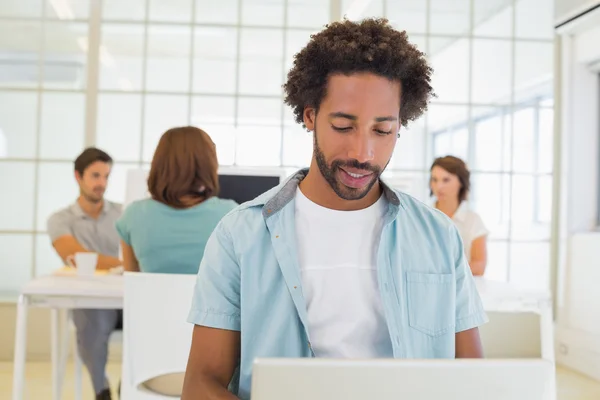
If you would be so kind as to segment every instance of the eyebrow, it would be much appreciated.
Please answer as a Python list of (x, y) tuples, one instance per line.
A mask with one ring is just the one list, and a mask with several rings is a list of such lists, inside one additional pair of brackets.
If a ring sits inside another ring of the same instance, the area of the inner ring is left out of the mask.
[[(328, 115), (332, 118), (342, 118), (350, 120), (355, 121), (358, 119), (356, 116), (349, 114), (341, 112), (334, 112), (336, 113), (331, 113)], [(399, 117), (390, 116), (386, 116), (384, 117), (379, 117), (375, 118), (375, 122), (397, 121)]]

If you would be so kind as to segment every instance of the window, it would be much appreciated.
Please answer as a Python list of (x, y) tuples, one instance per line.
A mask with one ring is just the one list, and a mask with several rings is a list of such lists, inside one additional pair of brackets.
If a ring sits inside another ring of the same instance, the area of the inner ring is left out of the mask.
[[(468, 113), (456, 113), (457, 108), (437, 106), (430, 111), (429, 115), (437, 131), (431, 132), (433, 156), (454, 155), (468, 161), (472, 174), (472, 188), (469, 199), (471, 207), (480, 214), (490, 232), (488, 240), (493, 257), (499, 257), (500, 248), (509, 253), (500, 261), (490, 258), (491, 275), (493, 279), (510, 280), (540, 288), (540, 282), (548, 282), (547, 259), (542, 257), (543, 265), (528, 266), (528, 271), (513, 271), (516, 267), (523, 268), (524, 263), (516, 263), (515, 259), (520, 259), (520, 253), (529, 258), (533, 249), (546, 249), (549, 244), (552, 206), (552, 168), (553, 112), (549, 97), (537, 97), (524, 103), (500, 107), (484, 106), (471, 106), (469, 120)], [(534, 280), (537, 273), (543, 273), (539, 280)], [(459, 114), (463, 120), (455, 118)], [(506, 260), (512, 260), (507, 266)], [(508, 246), (499, 245), (507, 242)]]
[[(403, 128), (387, 172), (411, 194), (427, 202), (429, 169), (434, 156), (454, 154), (468, 161), (474, 179), (470, 202), (490, 229), (488, 278), (539, 286), (548, 281), (548, 260), (535, 254), (547, 251), (552, 206), (553, 124), (552, 76), (553, 72), (552, 0), (489, 1), (485, 0), (375, 0), (367, 3), (344, 0), (96, 0), (62, 1), (40, 0), (30, 1), (2, 0), (0, 7), (0, 138), (0, 183), (15, 190), (0, 200), (0, 234), (1, 278), (19, 269), (0, 285), (0, 291), (16, 292), (23, 281), (61, 266), (44, 231), (48, 215), (74, 201), (79, 191), (73, 177), (73, 159), (85, 146), (96, 145), (108, 151), (116, 161), (106, 197), (118, 201), (124, 196), (126, 170), (132, 167), (148, 166), (161, 133), (172, 126), (193, 124), (207, 131), (215, 141), (221, 165), (266, 166), (292, 170), (310, 165), (314, 137), (295, 122), (289, 109), (283, 105), (281, 86), (297, 52), (332, 18), (331, 9), (336, 9), (356, 20), (366, 17), (387, 17), (398, 29), (407, 29), (409, 40), (427, 55), (434, 69), (432, 84), (437, 95), (424, 117)], [(97, 93), (88, 91), (88, 69), (99, 74)], [(98, 27), (101, 33), (96, 48), (87, 39)], [(98, 51), (98, 65), (87, 65), (89, 51)], [(97, 103), (96, 113), (91, 115), (92, 106)]]

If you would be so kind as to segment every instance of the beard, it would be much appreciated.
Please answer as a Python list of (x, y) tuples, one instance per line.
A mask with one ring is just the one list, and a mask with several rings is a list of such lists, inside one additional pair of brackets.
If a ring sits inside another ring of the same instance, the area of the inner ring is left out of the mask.
[(98, 203), (102, 201), (103, 199), (104, 190), (100, 192), (102, 193), (97, 194), (96, 191), (87, 191), (81, 190), (81, 194), (85, 199), (87, 201), (91, 203)]
[[(337, 196), (345, 200), (359, 200), (365, 197), (379, 180), (381, 174), (385, 168), (380, 167), (369, 163), (360, 163), (357, 159), (343, 160), (334, 160), (330, 163), (328, 163), (322, 150), (320, 149), (317, 138), (316, 126), (313, 133), (313, 151), (316, 162), (321, 174), (326, 180)], [(372, 172), (372, 176), (370, 182), (361, 188), (354, 188), (344, 185), (339, 178), (338, 171), (344, 167), (353, 168)]]

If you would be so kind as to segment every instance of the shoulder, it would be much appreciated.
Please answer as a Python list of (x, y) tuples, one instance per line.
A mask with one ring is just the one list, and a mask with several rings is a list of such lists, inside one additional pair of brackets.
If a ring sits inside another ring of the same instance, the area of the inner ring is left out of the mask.
[(465, 218), (469, 221), (473, 222), (474, 223), (483, 224), (483, 221), (480, 215), (474, 211), (470, 210), (467, 210), (465, 213)]
[(125, 208), (125, 213), (129, 210), (133, 210), (135, 211), (143, 209), (147, 209), (148, 207), (152, 207), (155, 202), (156, 204), (156, 201), (152, 199), (148, 198), (144, 199), (136, 200), (132, 202)]
[(155, 201), (151, 199), (144, 199), (140, 200), (137, 200), (131, 203), (123, 210), (121, 206), (122, 214), (119, 220), (137, 218), (146, 214), (150, 211), (156, 207)]
[[(263, 207), (279, 193), (286, 181), (278, 186), (273, 188), (251, 200), (236, 206), (225, 215), (219, 224), (219, 228), (228, 231), (242, 234), (246, 231), (252, 231), (258, 226), (265, 226), (264, 218), (262, 213)], [(236, 229), (231, 229), (234, 225)]]
[(489, 233), (481, 216), (477, 213), (469, 210), (465, 214), (465, 221), (473, 240), (481, 236), (487, 235)]
[(217, 207), (221, 210), (228, 211), (230, 211), (238, 207), (238, 203), (237, 203), (233, 200), (229, 199), (225, 199), (218, 197), (217, 196), (214, 200), (216, 207)]
[(406, 213), (407, 218), (412, 219), (413, 221), (428, 228), (446, 232), (454, 227), (454, 223), (447, 215), (435, 208), (403, 192), (395, 191), (399, 198), (401, 207)]
[(71, 222), (74, 219), (75, 215), (72, 210), (72, 206), (68, 206), (55, 212), (51, 214), (47, 221), (48, 225)]
[(253, 199), (236, 206), (229, 214), (238, 214), (238, 216), (253, 215), (257, 213), (260, 214), (263, 207), (277, 195), (284, 187), (288, 183), (289, 179), (284, 182), (273, 188), (267, 191)]
[(62, 236), (68, 235), (72, 235), (73, 228), (75, 224), (76, 219), (78, 218), (73, 205), (65, 208), (57, 211), (51, 215), (48, 219), (46, 223), (46, 228), (49, 235), (52, 241), (54, 241)]
[(123, 207), (121, 203), (114, 202), (110, 201), (107, 201), (109, 208), (110, 212), (117, 215), (121, 215), (123, 211)]
[(467, 229), (471, 228), (474, 229), (478, 229), (484, 225), (481, 217), (476, 212), (471, 209), (470, 205), (467, 201), (463, 201), (456, 212), (455, 218), (460, 225)]
[(264, 224), (264, 220), (262, 216), (262, 205), (256, 205), (248, 204), (251, 202), (247, 202), (240, 205), (237, 205), (226, 213), (221, 220), (218, 227), (227, 231), (241, 233), (246, 229), (254, 226), (257, 224)]
[[(436, 253), (435, 257), (440, 266), (450, 266), (454, 268), (454, 261), (460, 257), (463, 251), (463, 242), (459, 231), (454, 221), (445, 214), (434, 207), (424, 203), (407, 194), (399, 193), (400, 201), (403, 209), (399, 212), (397, 220), (397, 229), (402, 230), (404, 235), (410, 235), (412, 246), (416, 248), (427, 249)], [(450, 261), (446, 263), (443, 260)]]

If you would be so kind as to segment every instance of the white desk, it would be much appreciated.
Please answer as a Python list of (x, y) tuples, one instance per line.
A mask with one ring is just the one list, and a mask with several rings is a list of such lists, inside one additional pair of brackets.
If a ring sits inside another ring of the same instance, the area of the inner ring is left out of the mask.
[(528, 289), (523, 289), (511, 284), (486, 280), (477, 276), (475, 279), (477, 288), (480, 294), (485, 310), (489, 312), (521, 313), (528, 312), (532, 312), (540, 315), (540, 330), (541, 352), (542, 358), (555, 362), (554, 345), (554, 329), (552, 305), (552, 297), (550, 291), (539, 291)]
[[(17, 316), (14, 361), (13, 388), (13, 400), (22, 400), (24, 389), (26, 354), (27, 326), (27, 315), (29, 307), (51, 308), (51, 348), (53, 383), (52, 399), (57, 400), (61, 397), (62, 385), (68, 352), (69, 334), (66, 310), (79, 309), (123, 309), (123, 276), (111, 275), (98, 275), (91, 277), (67, 276), (49, 276), (41, 277), (31, 281), (23, 287), (17, 306)], [(77, 386), (76, 391), (78, 396), (81, 392), (81, 388)], [(80, 383), (82, 377), (76, 377), (75, 382)], [(59, 332), (60, 325), (65, 332)], [(80, 367), (75, 371), (81, 371)]]
[[(64, 276), (49, 276), (36, 279), (28, 283), (23, 289), (18, 304), (14, 364), (13, 391), (13, 400), (23, 400), (27, 326), (27, 312), (29, 307), (42, 307), (51, 308), (53, 381), (53, 400), (59, 400), (62, 389), (62, 383), (66, 360), (68, 337), (67, 333), (59, 334), (59, 324), (61, 319), (63, 328), (66, 327), (66, 314), (58, 311), (81, 308), (104, 309), (123, 309), (123, 276), (105, 275), (90, 277)], [(542, 349), (542, 358), (554, 361), (554, 340), (551, 296), (549, 292), (524, 290), (507, 283), (489, 281), (482, 278), (476, 278), (476, 284), (486, 311), (494, 311), (511, 313), (534, 312), (540, 314), (540, 326)], [(63, 339), (60, 344), (59, 337)], [(80, 378), (75, 382), (81, 382)], [(80, 393), (79, 387), (76, 393)]]

